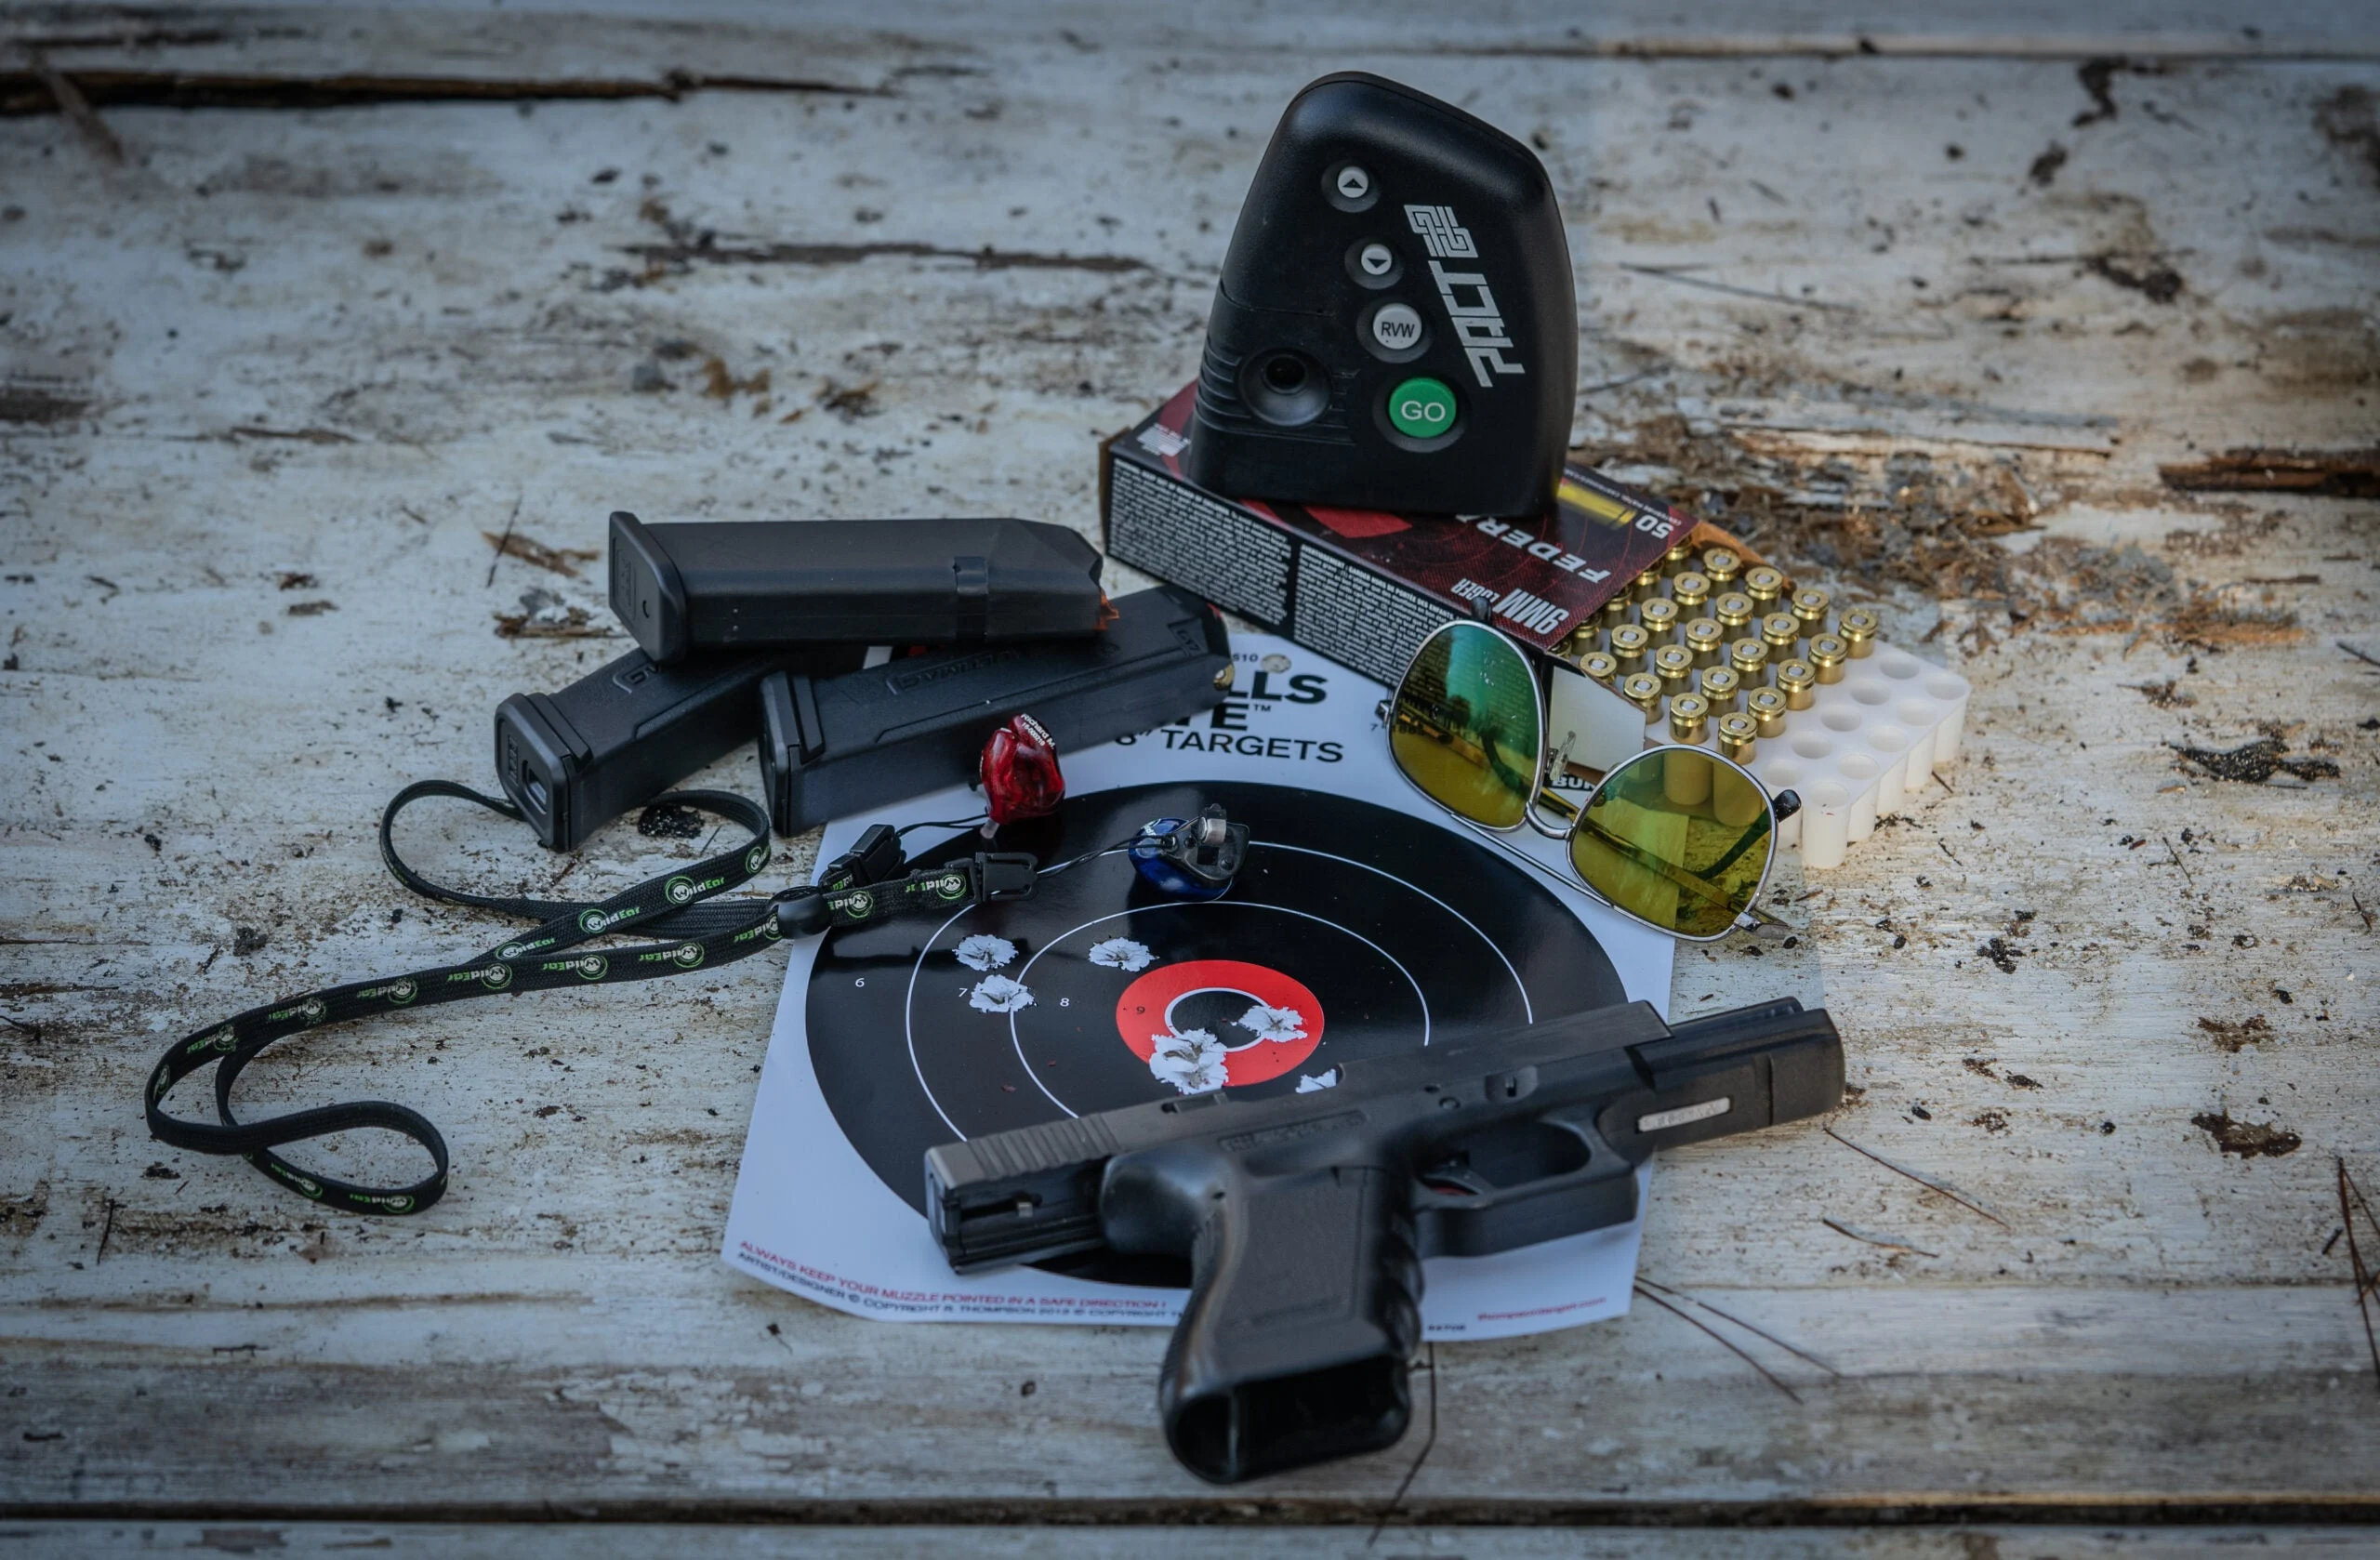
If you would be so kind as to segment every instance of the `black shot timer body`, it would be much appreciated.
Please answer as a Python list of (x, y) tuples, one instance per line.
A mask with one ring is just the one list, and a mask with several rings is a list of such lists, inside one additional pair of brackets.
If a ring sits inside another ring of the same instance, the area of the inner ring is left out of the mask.
[(1577, 311), (1567, 242), (1549, 177), (1528, 147), (1457, 108), (1378, 76), (1351, 73), (1321, 77), (1291, 100), (1259, 166), (1224, 259), (1205, 345), (1184, 472), (1194, 483), (1228, 496), (1429, 514), (1514, 515), (1539, 512), (1554, 503), (1570, 426), (1577, 373)]

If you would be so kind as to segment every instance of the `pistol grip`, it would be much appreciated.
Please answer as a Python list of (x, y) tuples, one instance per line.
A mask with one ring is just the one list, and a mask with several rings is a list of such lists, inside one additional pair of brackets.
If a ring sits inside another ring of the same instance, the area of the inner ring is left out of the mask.
[(1210, 1482), (1224, 1484), (1392, 1446), (1403, 1434), (1411, 1416), (1407, 1364), (1420, 1339), (1421, 1263), (1402, 1205), (1403, 1180), (1382, 1167), (1334, 1167), (1251, 1178), (1228, 1171), (1195, 1190), (1203, 1204), (1190, 1245), (1194, 1287), (1159, 1375), (1159, 1408), (1170, 1446), (1182, 1464)]

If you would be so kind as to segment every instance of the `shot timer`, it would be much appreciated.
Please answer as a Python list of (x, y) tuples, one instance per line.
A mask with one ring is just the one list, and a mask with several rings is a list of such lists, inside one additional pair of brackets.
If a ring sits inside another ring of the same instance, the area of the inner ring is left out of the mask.
[(1554, 501), (1577, 380), (1576, 304), (1567, 240), (1548, 178), (1535, 156), (1519, 142), (1456, 108), (1380, 77), (1350, 73), (1317, 79), (1292, 99), (1259, 166), (1226, 255), (1206, 340), (1184, 469), (1192, 481), (1230, 496), (1414, 512), (1501, 515), (1539, 512)]

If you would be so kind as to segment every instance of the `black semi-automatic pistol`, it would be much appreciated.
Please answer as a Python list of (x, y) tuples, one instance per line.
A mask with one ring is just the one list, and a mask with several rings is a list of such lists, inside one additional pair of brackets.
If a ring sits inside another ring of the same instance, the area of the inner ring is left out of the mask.
[(1192, 1473), (1222, 1484), (1384, 1448), (1401, 1437), (1411, 1415), (1407, 1362), (1420, 1341), (1423, 1257), (1484, 1255), (1627, 1222), (1637, 1213), (1636, 1169), (1655, 1147), (1697, 1143), (1822, 1114), (1841, 1103), (1844, 1059), (1829, 1015), (1788, 998), (1669, 1026), (1644, 1002), (1584, 1012), (1458, 1044), (1344, 1063), (1334, 1089), (1256, 1099), (1201, 1093), (936, 1146), (925, 1156), (928, 1217), (954, 1270), (962, 1273), (1094, 1250), (1188, 1257), (1193, 1289), (1159, 1373), (1159, 1409), (1171, 1450)]

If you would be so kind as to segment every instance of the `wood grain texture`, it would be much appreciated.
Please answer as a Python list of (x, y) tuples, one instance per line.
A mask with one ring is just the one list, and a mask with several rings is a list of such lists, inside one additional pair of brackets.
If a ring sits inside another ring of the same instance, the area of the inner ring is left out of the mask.
[[(1990, 1522), (2373, 1521), (2379, 1397), (2334, 1232), (2334, 1156), (2379, 1188), (2380, 669), (2380, 534), (2369, 501), (2170, 483), (2163, 472), (2249, 447), (2368, 465), (2380, 402), (2380, 189), (2370, 24), (2316, 7), (2265, 21), (2144, 8), (2074, 21), (1997, 7), (1886, 30), (1873, 57), (1810, 43), (1822, 19), (1717, 8), (1682, 44), (1623, 14), (1579, 41), (1541, 17), (1385, 9), (1361, 20), (1251, 10), (1207, 31), (1078, 12), (869, 8), (793, 24), (741, 10), (680, 22), (325, 11), (0, 12), (61, 69), (540, 84), (744, 76), (743, 89), (271, 109), (97, 106), (128, 159), (109, 167), (54, 113), (0, 118), (0, 686), (10, 785), (1, 798), (0, 1499), (16, 1516), (155, 1521), (154, 1546), (256, 1519), (485, 1524), (563, 1512), (615, 1521), (1133, 1522), (1165, 1553), (1164, 1523), (1317, 1524), (1352, 1550), (1419, 1448), (1223, 1494), (1183, 1474), (1156, 1434), (1150, 1332), (863, 1324), (728, 1275), (715, 1252), (775, 990), (775, 967), (323, 1034), (252, 1074), (252, 1107), (374, 1093), (426, 1109), (456, 1144), (456, 1189), (421, 1221), (325, 1221), (241, 1167), (161, 1150), (138, 1115), (139, 1079), (171, 1038), (258, 999), (483, 946), (484, 921), (405, 900), (371, 845), (378, 805), (416, 776), (485, 780), (488, 710), (627, 649), (622, 637), (499, 639), (524, 597), (603, 628), (600, 581), (491, 552), (487, 533), (599, 549), (604, 518), (1017, 512), (1095, 528), (1093, 444), (1192, 374), (1218, 257), (1279, 105), (1324, 68), (1375, 67), (1466, 104), (1540, 146), (1580, 268), (1583, 451), (1727, 519), (1976, 681), (1963, 765), (1790, 908), (1853, 1055), (1839, 1137), (1956, 1187), (1995, 1224), (1806, 1126), (1663, 1159), (1643, 1270), (1822, 1358), (1834, 1376), (1698, 1310), (1778, 1374), (1794, 1398), (1665, 1311), (1543, 1339), (1437, 1350), (1440, 1437), (1407, 1506), (1439, 1522), (1968, 1522), (1858, 1540), (1873, 1554), (2191, 1553), (2218, 1537), (2046, 1533)], [(456, 814), (408, 823), (408, 852), (445, 879), (593, 893), (672, 849), (617, 827), (566, 861)], [(1810, 979), (1734, 945), (1679, 958), (1680, 1011)], [(2335, 776), (2212, 780), (2168, 744), (2228, 749), (2270, 729)], [(1835, 1534), (1585, 1538), (1562, 1553), (1833, 1553)], [(617, 1539), (536, 1528), (536, 1543), (745, 1553), (760, 1536), (625, 1527)], [(63, 1549), (101, 1528), (33, 1526), (0, 1542)], [(1464, 1533), (1458, 1553), (1535, 1554), (1534, 1537)], [(2258, 1126), (2296, 1139), (2282, 1155), (2223, 1152)], [(2095, 73), (2096, 27), (2143, 55)], [(339, 1162), (396, 1169), (360, 1140)]]
[[(0, 1534), (0, 1553), (20, 1560), (94, 1554), (272, 1554), (289, 1560), (312, 1560), (364, 1550), (404, 1560), (423, 1554), (473, 1560), (601, 1560), (664, 1554), (694, 1560), (748, 1560), (788, 1554), (876, 1560), (949, 1555), (1068, 1560), (1116, 1553), (1119, 1534), (1102, 1529), (945, 1527), (810, 1527), (796, 1533), (750, 1526), (548, 1525), (497, 1528), (445, 1524), (109, 1524), (87, 1522), (21, 1525)], [(2259, 1553), (2347, 1560), (2374, 1553), (2367, 1533), (2356, 1529), (2265, 1527), (2198, 1529), (1969, 1527), (1948, 1532), (1833, 1529), (1691, 1534), (1692, 1553), (1720, 1560), (1968, 1560), (1978, 1554), (2007, 1560), (2191, 1560), (2253, 1546)], [(1159, 1560), (1195, 1560), (1223, 1548), (1248, 1560), (1634, 1560), (1680, 1553), (1682, 1535), (1670, 1530), (1442, 1528), (1355, 1527), (1237, 1528), (1220, 1534), (1211, 1527), (1138, 1528), (1130, 1537), (1132, 1553)]]

